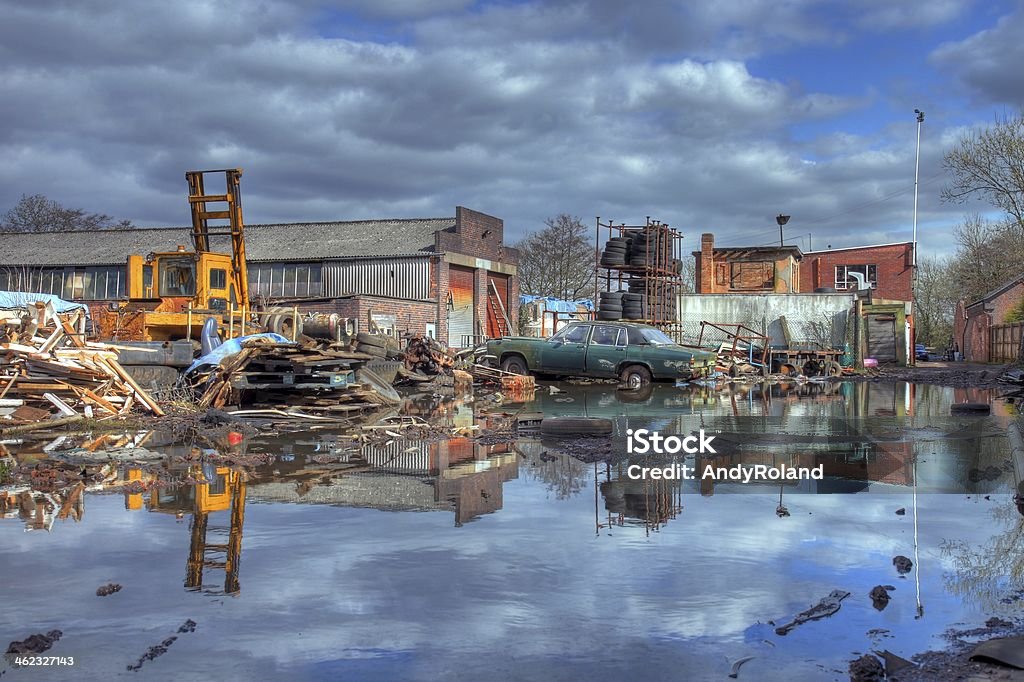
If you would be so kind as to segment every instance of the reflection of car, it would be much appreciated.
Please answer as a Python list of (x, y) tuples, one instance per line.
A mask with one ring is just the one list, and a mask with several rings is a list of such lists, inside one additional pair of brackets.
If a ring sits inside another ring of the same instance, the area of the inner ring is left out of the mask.
[(924, 344), (915, 344), (915, 356), (917, 360), (929, 361), (929, 354)]
[(535, 373), (603, 378), (617, 377), (632, 387), (638, 387), (654, 380), (685, 380), (707, 373), (714, 365), (715, 353), (680, 346), (657, 328), (643, 324), (620, 322), (577, 322), (568, 325), (548, 339), (525, 337), (508, 337), (487, 341), (487, 352), (498, 360), (503, 370), (520, 374)]

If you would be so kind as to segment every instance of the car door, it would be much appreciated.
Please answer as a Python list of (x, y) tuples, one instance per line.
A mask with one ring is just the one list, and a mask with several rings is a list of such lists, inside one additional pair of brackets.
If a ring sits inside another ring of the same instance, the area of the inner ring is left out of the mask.
[(620, 325), (595, 325), (592, 330), (587, 350), (586, 361), (587, 376), (604, 377), (615, 377), (618, 373), (618, 368), (626, 356), (626, 332)]
[(546, 373), (563, 374), (581, 374), (585, 369), (585, 363), (587, 343), (590, 331), (590, 325), (576, 325), (566, 329), (565, 334), (559, 334), (548, 340), (541, 354), (541, 371)]

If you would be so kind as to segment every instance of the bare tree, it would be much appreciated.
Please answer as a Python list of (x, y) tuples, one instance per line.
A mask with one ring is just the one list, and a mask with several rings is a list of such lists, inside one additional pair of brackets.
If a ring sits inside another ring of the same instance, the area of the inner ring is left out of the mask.
[(942, 191), (943, 198), (950, 201), (964, 202), (972, 196), (985, 201), (1003, 210), (1013, 221), (1019, 229), (1024, 230), (1024, 115), (1019, 114), (1011, 118), (997, 117), (993, 126), (980, 131), (966, 133), (951, 150), (947, 151), (944, 157), (944, 167), (952, 174), (952, 183)]
[(549, 296), (566, 300), (575, 300), (592, 293), (595, 259), (595, 247), (589, 236), (589, 230), (578, 217), (561, 214), (545, 221), (546, 228), (530, 235), (515, 245), (520, 252), (519, 273), (521, 292), (528, 295)]
[(917, 281), (915, 287), (915, 319), (917, 340), (926, 345), (938, 348), (945, 348), (952, 336), (953, 319), (956, 302), (961, 294), (957, 281), (955, 261), (947, 258), (930, 257), (920, 259), (917, 268)]
[(957, 246), (956, 255), (950, 265), (950, 275), (954, 282), (960, 298), (968, 302), (973, 302), (991, 290), (1001, 285), (1024, 270), (1024, 232), (1011, 222), (993, 222), (971, 215), (955, 231)]
[(81, 209), (67, 208), (41, 194), (22, 195), (18, 203), (0, 218), (0, 231), (17, 232), (62, 232), (76, 230), (96, 230), (118, 228), (129, 228), (133, 226), (129, 220), (115, 221), (109, 214), (89, 213)]

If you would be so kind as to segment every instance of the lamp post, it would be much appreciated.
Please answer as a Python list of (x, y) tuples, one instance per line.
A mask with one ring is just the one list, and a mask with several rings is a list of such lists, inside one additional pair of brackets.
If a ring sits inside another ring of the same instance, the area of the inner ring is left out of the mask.
[(921, 129), (924, 119), (924, 112), (918, 109), (913, 110), (917, 116), (917, 143), (915, 165), (914, 203), (913, 224), (913, 241), (912, 264), (915, 268), (914, 275), (916, 279), (917, 251), (917, 231), (918, 209), (918, 193), (919, 171)]
[(783, 228), (788, 222), (791, 216), (782, 214), (781, 213), (776, 217), (776, 221), (779, 227), (780, 233), (780, 247), (784, 246), (783, 233)]

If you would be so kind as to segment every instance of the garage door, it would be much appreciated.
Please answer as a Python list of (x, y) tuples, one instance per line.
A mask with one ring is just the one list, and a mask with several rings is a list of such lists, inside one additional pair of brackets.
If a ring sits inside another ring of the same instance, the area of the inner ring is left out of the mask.
[(473, 345), (474, 325), (474, 270), (451, 266), (449, 272), (449, 280), (450, 302), (448, 314), (448, 345), (460, 348)]
[(896, 345), (896, 317), (892, 315), (867, 315), (867, 336), (868, 356), (876, 359), (880, 362), (897, 362)]

